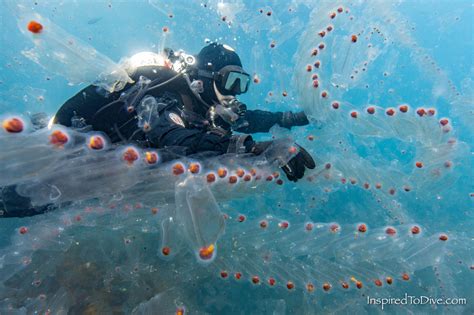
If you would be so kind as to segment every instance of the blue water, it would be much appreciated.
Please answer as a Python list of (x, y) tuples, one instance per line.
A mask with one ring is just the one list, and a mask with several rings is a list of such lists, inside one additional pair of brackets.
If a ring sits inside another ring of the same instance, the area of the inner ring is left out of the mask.
[[(170, 165), (160, 165), (153, 173), (121, 166), (116, 153), (102, 155), (112, 162), (106, 166), (75, 145), (56, 152), (47, 147), (48, 130), (13, 136), (2, 130), (0, 141), (2, 145), (2, 183), (19, 183), (27, 195), (42, 201), (51, 196), (41, 183), (60, 188), (62, 200), (74, 202), (61, 210), (33, 218), (1, 220), (0, 314), (68, 314), (109, 314), (114, 313), (173, 314), (184, 308), (187, 313), (263, 314), (320, 313), (473, 313), (473, 232), (474, 225), (473, 198), (473, 5), (472, 1), (294, 1), (289, 4), (283, 1), (183, 1), (170, 4), (156, 0), (142, 1), (68, 2), (7, 0), (0, 14), (0, 119), (8, 119), (17, 114), (27, 121), (30, 113), (45, 112), (51, 117), (67, 99), (97, 79), (108, 66), (120, 67), (121, 61), (141, 51), (159, 52), (166, 46), (195, 55), (209, 40), (231, 45), (239, 54), (245, 69), (258, 80), (241, 99), (250, 109), (306, 111), (311, 125), (286, 131), (275, 127), (269, 134), (254, 135), (259, 140), (290, 137), (313, 154), (319, 166), (296, 184), (285, 180), (283, 185), (256, 183), (247, 187), (242, 178), (236, 188), (223, 181), (205, 190), (198, 182), (170, 177)], [(406, 295), (466, 299), (465, 305), (388, 305), (368, 305), (366, 297), (401, 298)], [(230, 169), (255, 167), (265, 175), (279, 170), (268, 163), (256, 165), (238, 159), (202, 161), (202, 176), (224, 165)], [(196, 258), (196, 250), (211, 242), (217, 243), (216, 260), (209, 265)], [(44, 26), (44, 32), (35, 36), (26, 30), (27, 21), (38, 19)], [(321, 232), (311, 239), (303, 228), (307, 222), (321, 223)], [(23, 165), (34, 165), (40, 155), (47, 161), (59, 161), (27, 173)], [(374, 279), (393, 276), (395, 285), (374, 286)], [(397, 227), (397, 238), (383, 241), (386, 226)], [(180, 252), (164, 258), (161, 248), (169, 244)], [(267, 234), (258, 227), (261, 220), (269, 220), (272, 229)], [(435, 109), (434, 116), (415, 114), (418, 108)], [(193, 203), (182, 196), (181, 191), (202, 196)], [(414, 224), (423, 227), (421, 238), (409, 233)], [(69, 152), (78, 152), (79, 159), (73, 162), (60, 155)], [(276, 227), (281, 219), (291, 223), (288, 232)], [(362, 222), (369, 227), (367, 238), (356, 229)], [(94, 51), (94, 58), (74, 54), (78, 51)], [(342, 227), (342, 232), (329, 232), (334, 221)], [(246, 215), (246, 225), (235, 224), (239, 215)], [(259, 274), (262, 284), (253, 284), (250, 276)], [(277, 287), (265, 284), (269, 277), (276, 277)], [(314, 89), (312, 75), (317, 73), (320, 87)], [(329, 25), (334, 28), (322, 37), (317, 34)], [(346, 293), (340, 286), (345, 280), (352, 286)], [(326, 293), (321, 285), (329, 281), (333, 288)], [(243, 272), (242, 282), (232, 278), (235, 272)], [(365, 111), (371, 105), (377, 110), (374, 117)], [(315, 283), (316, 290), (310, 293), (304, 285)], [(384, 112), (391, 107), (397, 112), (392, 118)], [(398, 109), (404, 103), (410, 107), (406, 114)], [(150, 213), (152, 206), (160, 209), (158, 217)], [(404, 272), (410, 273), (410, 281), (400, 280)], [(286, 289), (287, 280), (295, 283), (295, 289)], [(220, 218), (224, 212), (230, 219), (224, 224)], [(361, 290), (355, 287), (359, 279), (365, 284)], [(26, 234), (19, 233), (20, 226), (29, 228)], [(317, 57), (311, 56), (311, 50), (319, 48)], [(450, 119), (446, 127), (440, 123), (443, 118)], [(441, 234), (449, 236), (447, 241), (438, 240)], [(331, 106), (336, 100), (341, 106), (336, 110)], [(314, 65), (316, 59), (322, 63), (319, 70)], [(417, 161), (423, 161), (422, 169), (415, 166)], [(231, 275), (223, 280), (222, 270)], [(63, 63), (56, 53), (64, 53)]]

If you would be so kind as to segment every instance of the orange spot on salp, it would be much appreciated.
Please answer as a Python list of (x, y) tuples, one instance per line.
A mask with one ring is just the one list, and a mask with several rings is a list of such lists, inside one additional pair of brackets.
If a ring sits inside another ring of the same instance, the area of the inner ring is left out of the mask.
[(315, 68), (319, 69), (321, 65), (321, 60), (320, 62), (319, 60), (315, 62), (314, 65)]
[(349, 288), (349, 284), (346, 282), (342, 282), (341, 284), (342, 288), (347, 289)]
[(311, 52), (311, 56), (317, 56), (318, 54), (318, 50), (317, 49), (313, 49)]
[(278, 226), (282, 229), (287, 229), (289, 226), (289, 222), (287, 221), (282, 221), (278, 223)]
[(183, 174), (185, 172), (185, 168), (183, 164), (181, 163), (177, 163), (172, 166), (172, 173), (177, 176)]
[(282, 179), (278, 179), (276, 182), (276, 184), (281, 185), (284, 183)]
[(260, 280), (258, 276), (253, 276), (251, 280), (253, 284), (259, 284), (260, 282)]
[(314, 73), (316, 74), (312, 74), (312, 80), (315, 80), (319, 78), (318, 74)]
[(185, 309), (181, 307), (180, 307), (178, 308), (177, 309), (175, 315), (184, 315), (185, 313)]
[(312, 231), (314, 227), (314, 224), (310, 222), (308, 222), (307, 224), (306, 222), (305, 229), (307, 231)]
[(316, 289), (315, 288), (314, 284), (310, 283), (307, 283), (306, 285), (306, 289), (308, 292), (312, 292)]
[(442, 234), (439, 236), (439, 240), (443, 241), (447, 241), (448, 240), (448, 236), (446, 234)]
[(271, 16), (272, 14), (271, 10), (270, 12), (269, 10), (266, 14), (267, 16)]
[(319, 86), (319, 81), (317, 80), (313, 80), (313, 83), (312, 84), (314, 88), (318, 88)]
[(18, 118), (10, 118), (12, 119), (7, 119), (3, 121), (2, 125), (5, 130), (6, 131), (10, 133), (19, 133), (23, 131), (24, 129), (24, 124), (22, 120)]
[(452, 167), (452, 162), (450, 161), (445, 161), (444, 163), (444, 167), (447, 168), (448, 168)]
[(354, 43), (356, 43), (358, 39), (357, 35), (351, 35), (351, 41)]
[(312, 135), (308, 135), (307, 138), (309, 141), (313, 141), (314, 140), (314, 136)]
[(361, 281), (356, 281), (356, 286), (358, 289), (362, 289), (363, 285)]
[(212, 183), (215, 182), (216, 178), (216, 175), (213, 173), (209, 173), (208, 175), (207, 173), (206, 179), (208, 183)]
[(436, 114), (436, 110), (433, 108), (429, 108), (427, 111), (428, 116), (434, 116)]
[(426, 113), (425, 109), (423, 108), (418, 108), (416, 111), (417, 115), (421, 117), (425, 115)]
[(123, 160), (128, 164), (131, 165), (139, 158), (139, 154), (137, 150), (132, 147), (130, 147), (126, 149), (122, 156)]
[(188, 168), (189, 172), (191, 172), (193, 174), (198, 174), (200, 170), (200, 168), (201, 168), (199, 163), (190, 163), (189, 167)]
[(43, 29), (43, 25), (40, 23), (36, 21), (33, 20), (28, 23), (27, 28), (29, 31), (35, 34), (37, 34), (41, 33)]
[(326, 282), (326, 283), (323, 284), (323, 290), (327, 292), (328, 291), (330, 290), (332, 286), (330, 285), (332, 284), (330, 284)]
[(320, 31), (318, 34), (319, 36), (323, 38), (326, 34), (326, 32), (324, 31)]
[(227, 170), (223, 168), (219, 168), (217, 172), (218, 176), (221, 178), (222, 178), (226, 177), (227, 173)]
[(416, 226), (413, 226), (411, 229), (411, 233), (415, 235), (420, 233), (421, 231), (420, 227)]
[(204, 260), (208, 260), (212, 258), (215, 250), (215, 248), (214, 244), (212, 244), (206, 247), (202, 247), (199, 251), (199, 254), (200, 258)]
[(221, 271), (220, 274), (221, 278), (225, 278), (224, 279), (228, 277), (228, 272), (226, 271)]
[(394, 188), (390, 188), (389, 190), (389, 194), (391, 195), (395, 195), (396, 191)]
[(273, 176), (271, 175), (270, 175), (266, 177), (266, 181), (272, 181), (273, 180)]
[(166, 246), (162, 248), (162, 253), (164, 256), (168, 256), (171, 252), (171, 249), (168, 247)]
[(234, 275), (234, 277), (236, 280), (240, 280), (242, 277), (242, 273), (238, 272), (237, 271)]
[(272, 175), (274, 178), (278, 178), (280, 175), (280, 173), (278, 172), (273, 172)]
[(325, 48), (325, 44), (324, 43), (320, 43), (318, 47), (320, 50), (324, 49)]
[(88, 147), (93, 150), (100, 150), (104, 148), (105, 144), (103, 137), (99, 136), (91, 136), (89, 140)]
[(239, 215), (237, 219), (239, 223), (240, 222), (244, 222), (246, 219), (245, 215)]
[(283, 97), (285, 97), (289, 94), (285, 91), (283, 91), (282, 94)]
[(236, 175), (241, 178), (242, 177), (244, 176), (245, 172), (243, 169), (239, 168), (238, 170), (237, 168)]
[(329, 33), (330, 32), (333, 30), (333, 26), (332, 25), (328, 25), (326, 29)]
[(397, 232), (395, 228), (391, 227), (387, 227), (389, 228), (386, 228), (385, 233), (388, 235), (392, 236), (396, 235)]
[(24, 226), (23, 226), (19, 228), (19, 233), (23, 235), (27, 233), (28, 233), (28, 228)]
[(367, 113), (371, 114), (371, 115), (375, 113), (375, 108), (371, 106), (372, 107), (369, 107), (366, 109)]
[(290, 290), (294, 289), (295, 286), (293, 282), (289, 281), (288, 281), (286, 285), (287, 289)]
[(382, 285), (382, 281), (379, 279), (375, 279), (377, 280), (374, 280), (375, 285), (381, 287)]
[(328, 92), (327, 91), (323, 91), (321, 94), (321, 97), (326, 98), (328, 97)]
[(353, 185), (355, 185), (357, 182), (358, 181), (354, 178), (350, 178), (350, 183)]
[(340, 226), (337, 224), (331, 224), (330, 229), (331, 232), (336, 233), (340, 231)]
[(395, 110), (392, 108), (390, 108), (386, 110), (386, 114), (389, 116), (394, 116), (395, 114)]
[(274, 48), (276, 45), (275, 41), (272, 41), (270, 44), (270, 48)]
[(249, 171), (252, 176), (256, 176), (257, 172), (253, 167), (252, 169), (249, 170), (251, 171)]
[(418, 168), (422, 168), (423, 167), (423, 163), (421, 161), (417, 161), (415, 164), (416, 167)]
[(252, 177), (250, 176), (252, 175), (246, 174), (243, 179), (243, 180), (247, 182), (251, 180)]
[(333, 102), (332, 105), (333, 110), (334, 109), (338, 109), (340, 105), (339, 102)]
[(445, 118), (443, 118), (439, 120), (439, 123), (443, 126), (445, 126), (449, 124), (449, 120)]
[(366, 183), (363, 184), (363, 185), (365, 189), (369, 189), (370, 188), (370, 184), (366, 182)]
[(229, 177), (229, 183), (232, 184), (236, 183), (238, 179), (237, 176), (233, 175)]
[(358, 231), (362, 233), (365, 233), (367, 231), (367, 227), (366, 224), (360, 224), (358, 227)]
[(357, 111), (352, 111), (350, 114), (351, 117), (353, 118), (357, 118), (358, 116), (358, 115)]
[(262, 222), (261, 220), (259, 224), (260, 226), (260, 227), (264, 229), (268, 227), (268, 222), (266, 220), (262, 220)]
[(391, 285), (393, 282), (393, 278), (389, 276), (387, 278), (386, 276), (386, 280), (385, 278), (387, 284)]
[(406, 185), (404, 186), (403, 187), (404, 191), (406, 192), (410, 192), (411, 191), (411, 187)]
[(337, 10), (338, 13), (342, 13), (343, 12), (343, 8), (341, 7), (340, 6)]
[(404, 113), (408, 112), (408, 108), (409, 109), (407, 105), (400, 105), (399, 107), (399, 111), (403, 113)]
[(330, 13), (329, 17), (332, 19), (334, 19), (336, 17), (336, 13), (335, 12), (331, 12), (333, 13)]
[(169, 32), (169, 28), (166, 26), (165, 25), (162, 29), (163, 32), (165, 33)]
[(69, 140), (69, 138), (67, 134), (59, 130), (54, 130), (49, 137), (49, 140), (51, 144), (59, 148), (64, 146)]
[(312, 66), (308, 64), (306, 67), (306, 71), (309, 72), (313, 71), (312, 70)]
[(255, 74), (253, 78), (253, 82), (256, 84), (260, 83), (260, 77), (259, 79), (258, 75)]
[(268, 280), (268, 284), (271, 286), (274, 286), (276, 284), (276, 280), (274, 278), (270, 277)]
[(382, 188), (382, 184), (380, 183), (376, 183), (375, 185), (376, 189), (381, 189)]
[(148, 151), (146, 152), (145, 153), (145, 159), (146, 163), (152, 165), (152, 164), (156, 164), (158, 160), (158, 156), (156, 152), (152, 152)]
[(406, 281), (410, 280), (410, 276), (406, 273), (403, 273), (402, 275), (402, 279)]
[(151, 213), (154, 215), (156, 215), (159, 211), (159, 209), (155, 207), (151, 209)]

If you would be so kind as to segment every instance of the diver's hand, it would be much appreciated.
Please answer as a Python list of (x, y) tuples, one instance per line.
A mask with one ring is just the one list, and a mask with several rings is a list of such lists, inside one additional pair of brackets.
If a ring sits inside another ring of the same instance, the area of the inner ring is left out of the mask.
[(306, 168), (310, 169), (314, 169), (316, 165), (313, 159), (309, 153), (302, 147), (298, 145), (295, 145), (298, 147), (299, 151), (287, 164), (282, 167), (282, 169), (286, 174), (288, 179), (295, 182), (299, 179), (303, 178)]
[(296, 126), (301, 126), (308, 125), (309, 121), (306, 115), (303, 111), (295, 113), (294, 113), (290, 111), (288, 112), (284, 112), (282, 116), (281, 120), (279, 124), (282, 127), (290, 129), (291, 127)]

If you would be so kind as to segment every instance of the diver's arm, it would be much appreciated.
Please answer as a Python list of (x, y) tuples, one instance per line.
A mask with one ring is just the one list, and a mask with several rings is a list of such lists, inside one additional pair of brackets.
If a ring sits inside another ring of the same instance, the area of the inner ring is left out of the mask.
[[(160, 117), (158, 121), (147, 134), (147, 137), (152, 146), (159, 148), (174, 147), (184, 147), (186, 155), (194, 154), (199, 152), (212, 151), (221, 154), (233, 152), (238, 153), (232, 146), (236, 145), (242, 146), (248, 150), (254, 142), (250, 136), (244, 135), (233, 136), (226, 134), (221, 134), (190, 127), (180, 115), (179, 111), (165, 111)], [(243, 141), (236, 141), (239, 137)]]
[(244, 118), (248, 123), (248, 125), (237, 130), (236, 131), (248, 133), (268, 132), (273, 125), (277, 124), (282, 127), (289, 129), (294, 126), (301, 126), (309, 124), (309, 122), (304, 112), (292, 113), (294, 112), (273, 112), (258, 110), (247, 110), (245, 113)]

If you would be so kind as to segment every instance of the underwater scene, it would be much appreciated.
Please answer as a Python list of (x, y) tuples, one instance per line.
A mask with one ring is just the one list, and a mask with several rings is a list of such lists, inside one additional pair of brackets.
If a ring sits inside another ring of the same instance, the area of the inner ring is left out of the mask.
[(474, 314), (474, 129), (473, 58), (474, 2), (467, 0), (274, 0), (264, 1), (236, 0), (172, 1), (150, 0), (2, 0), (0, 16), (0, 314), (438, 314)]

